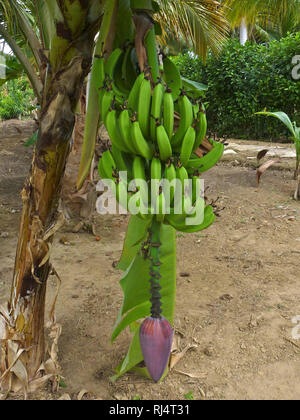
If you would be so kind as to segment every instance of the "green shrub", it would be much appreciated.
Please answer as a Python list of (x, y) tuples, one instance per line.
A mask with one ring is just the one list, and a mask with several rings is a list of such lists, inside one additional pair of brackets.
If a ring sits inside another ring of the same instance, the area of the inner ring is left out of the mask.
[(233, 136), (243, 138), (263, 138), (274, 139), (288, 135), (287, 131), (283, 130), (279, 122), (257, 117), (254, 113), (265, 109), (275, 111), (283, 111), (290, 115), (292, 119), (300, 121), (300, 82), (293, 79), (292, 74), (293, 65), (292, 60), (293, 56), (300, 54), (300, 32), (266, 45), (260, 45), (248, 42), (244, 47), (236, 40), (230, 40), (218, 57), (209, 56), (206, 66), (202, 64), (201, 60), (189, 53), (174, 58), (183, 76), (207, 84), (209, 88), (206, 95), (208, 120), (210, 130), (220, 136)]
[(34, 99), (34, 95), (33, 91), (30, 87), (27, 78), (23, 77), (19, 79), (7, 82), (0, 90), (0, 120), (7, 120), (15, 118), (24, 118), (29, 117), (31, 113), (35, 108), (33, 104)]

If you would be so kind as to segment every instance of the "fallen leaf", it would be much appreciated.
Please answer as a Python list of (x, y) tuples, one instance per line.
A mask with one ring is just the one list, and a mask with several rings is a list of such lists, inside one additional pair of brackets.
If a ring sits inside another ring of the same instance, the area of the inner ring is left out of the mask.
[(190, 373), (182, 371), (175, 369), (174, 368), (174, 372), (187, 376), (191, 378), (204, 379), (208, 376), (205, 374)]
[(260, 179), (262, 175), (268, 168), (274, 164), (279, 162), (279, 159), (275, 159), (277, 160), (270, 160), (266, 162), (261, 166), (257, 170), (256, 177), (257, 185), (259, 185), (260, 181)]
[(67, 246), (71, 244), (67, 237), (63, 236), (63, 238), (62, 236), (59, 242), (64, 245)]
[(175, 353), (171, 354), (170, 360), (169, 364), (170, 370), (174, 368), (174, 367), (184, 356), (187, 352), (189, 350), (193, 348), (197, 348), (198, 346), (199, 345), (192, 344), (187, 346), (186, 346), (184, 350), (183, 350), (179, 353)]
[(268, 149), (265, 149), (261, 150), (259, 153), (258, 151), (257, 157), (257, 161), (259, 161), (267, 154), (269, 150)]
[(69, 394), (64, 394), (57, 400), (67, 400), (71, 401), (71, 398)]
[(83, 389), (83, 391), (82, 389), (78, 395), (77, 400), (80, 401), (81, 401), (84, 396), (84, 395), (89, 393), (89, 391), (85, 389)]

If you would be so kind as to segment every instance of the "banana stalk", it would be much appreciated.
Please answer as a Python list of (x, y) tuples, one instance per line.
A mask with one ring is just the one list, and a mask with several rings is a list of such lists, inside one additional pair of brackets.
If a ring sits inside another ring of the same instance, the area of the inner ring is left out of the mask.
[[(89, 87), (87, 94), (87, 108), (85, 128), (81, 160), (78, 177), (76, 185), (77, 190), (80, 190), (89, 172), (93, 158), (100, 119), (100, 113), (98, 104), (99, 100), (99, 92), (97, 85), (99, 75), (98, 71), (97, 60), (94, 60), (91, 72)], [(102, 56), (106, 50), (109, 37), (112, 37), (112, 31), (114, 22), (113, 17), (116, 12), (117, 4), (118, 4), (117, 0), (106, 0), (105, 10), (99, 36), (98, 39), (95, 50), (95, 56)]]

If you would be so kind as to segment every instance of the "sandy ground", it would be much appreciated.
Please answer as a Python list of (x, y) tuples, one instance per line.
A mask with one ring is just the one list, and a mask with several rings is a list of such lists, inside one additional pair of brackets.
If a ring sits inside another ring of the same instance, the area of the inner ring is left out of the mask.
[[(124, 332), (112, 346), (110, 336), (122, 299), (119, 283), (122, 273), (113, 268), (113, 263), (119, 259), (128, 219), (123, 217), (96, 216), (96, 231), (102, 240), (98, 241), (89, 233), (71, 233), (72, 227), (67, 225), (57, 234), (52, 261), (63, 282), (57, 305), (57, 320), (63, 328), (59, 346), (59, 358), (65, 387), (54, 395), (47, 389), (30, 398), (37, 399), (57, 399), (67, 392), (74, 399), (83, 388), (90, 392), (84, 398), (117, 400), (130, 399), (182, 400), (188, 394), (195, 399), (300, 399), (299, 369), (300, 365), (300, 341), (292, 338), (293, 318), (300, 314), (299, 260), (300, 248), (300, 204), (292, 200), (295, 183), (292, 178), (293, 160), (285, 160), (280, 171), (271, 169), (263, 176), (260, 187), (256, 187), (254, 163), (248, 164), (246, 155), (226, 156), (223, 162), (204, 175), (210, 199), (219, 198), (219, 205), (225, 208), (215, 224), (206, 231), (194, 234), (178, 234), (177, 295), (175, 325), (178, 351), (189, 349), (164, 381), (158, 385), (135, 374), (127, 374), (114, 383), (109, 380), (127, 351), (131, 334)], [(9, 139), (0, 142), (0, 303), (8, 299), (12, 275), (21, 207), (20, 192), (31, 161), (31, 149), (25, 149), (20, 139)], [(50, 277), (48, 289), (48, 307), (55, 292), (56, 286), (55, 277)], [(67, 237), (68, 245), (59, 242), (62, 236)]]

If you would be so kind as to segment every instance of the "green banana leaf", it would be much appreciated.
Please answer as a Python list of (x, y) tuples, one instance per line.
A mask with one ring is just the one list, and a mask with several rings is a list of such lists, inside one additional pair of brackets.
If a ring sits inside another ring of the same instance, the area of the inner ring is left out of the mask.
[[(112, 335), (112, 342), (128, 326), (134, 327), (135, 333), (126, 357), (121, 364), (116, 370), (116, 374), (113, 378), (114, 380), (135, 367), (144, 360), (141, 352), (139, 338), (139, 324), (137, 321), (150, 315), (151, 306), (149, 301), (150, 297), (150, 280), (149, 282), (150, 263), (149, 259), (138, 253), (121, 280), (121, 284), (124, 294), (123, 303), (116, 323)], [(174, 229), (170, 226), (161, 224), (160, 236), (162, 245), (160, 249), (161, 273), (161, 277), (162, 315), (173, 325), (176, 291), (176, 234)]]
[(262, 115), (271, 116), (276, 118), (280, 120), (289, 130), (294, 138), (298, 137), (297, 136), (296, 132), (292, 123), (290, 119), (286, 113), (282, 112), (257, 112), (256, 115)]
[[(0, 54), (0, 87), (10, 80), (13, 80), (18, 78), (22, 76), (24, 73), (23, 67), (21, 65), (16, 59), (16, 58), (7, 54)], [(1, 77), (4, 76), (3, 78)]]
[(204, 96), (204, 92), (208, 90), (208, 86), (198, 82), (187, 79), (183, 77), (181, 77), (183, 83), (183, 87), (184, 89), (188, 94), (196, 99), (202, 96)]
[(132, 215), (129, 222), (127, 232), (124, 243), (122, 254), (119, 262), (117, 268), (124, 271), (127, 269), (134, 259), (141, 248), (142, 243), (145, 239), (151, 222), (151, 218), (143, 220), (137, 216)]

